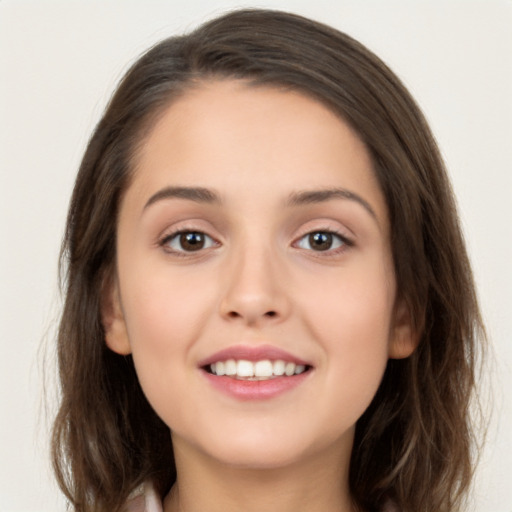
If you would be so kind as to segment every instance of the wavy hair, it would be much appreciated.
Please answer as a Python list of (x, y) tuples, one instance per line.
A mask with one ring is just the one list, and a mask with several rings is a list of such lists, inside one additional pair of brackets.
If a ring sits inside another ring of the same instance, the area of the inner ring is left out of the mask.
[(132, 489), (149, 478), (164, 495), (176, 480), (169, 429), (150, 407), (139, 385), (131, 357), (115, 354), (106, 347), (100, 313), (102, 292), (114, 272), (116, 253), (116, 226), (120, 199), (129, 184), (138, 150), (156, 120), (175, 99), (200, 82), (216, 79), (243, 79), (257, 86), (283, 87), (298, 91), (323, 103), (356, 130), (372, 158), (374, 170), (386, 200), (391, 224), (391, 242), (399, 297), (406, 303), (420, 340), (415, 353), (405, 360), (390, 360), (374, 400), (357, 424), (350, 468), (350, 487), (354, 502), (361, 510), (376, 511), (390, 498), (403, 512), (453, 512), (459, 510), (472, 476), (474, 439), (470, 407), (481, 343), (485, 338), (470, 267), (451, 189), (437, 145), (418, 106), (399, 80), (380, 59), (358, 42), (335, 29), (290, 13), (262, 10), (240, 10), (216, 18), (187, 35), (168, 38), (147, 51), (126, 73), (93, 133), (82, 160), (70, 204), (60, 263), (65, 300), (58, 336), (58, 361), (62, 397), (53, 430), (52, 453), (57, 480), (76, 512), (111, 512), (119, 510)]

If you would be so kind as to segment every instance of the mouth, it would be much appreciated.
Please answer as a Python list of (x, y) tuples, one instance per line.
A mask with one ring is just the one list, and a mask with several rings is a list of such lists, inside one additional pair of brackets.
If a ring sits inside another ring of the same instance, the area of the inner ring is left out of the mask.
[(299, 364), (294, 362), (281, 359), (274, 360), (266, 359), (252, 361), (245, 359), (229, 359), (221, 361), (217, 361), (202, 367), (206, 372), (213, 375), (230, 377), (235, 380), (256, 381), (263, 381), (270, 380), (282, 377), (292, 377), (310, 371), (311, 366), (306, 364)]
[(238, 400), (265, 400), (279, 396), (301, 386), (313, 372), (314, 368), (309, 362), (274, 346), (268, 345), (235, 345), (220, 351), (201, 361), (198, 366), (212, 387)]

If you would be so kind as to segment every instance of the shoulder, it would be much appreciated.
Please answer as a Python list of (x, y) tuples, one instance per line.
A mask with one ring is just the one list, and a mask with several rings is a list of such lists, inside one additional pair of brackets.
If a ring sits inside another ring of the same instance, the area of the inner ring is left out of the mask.
[[(157, 494), (153, 486), (150, 482), (146, 482), (133, 491), (130, 495), (121, 512), (163, 512), (163, 508), (161, 499)], [(399, 510), (393, 502), (389, 501), (382, 507), (382, 512), (399, 512)]]
[(387, 501), (382, 509), (382, 512), (400, 512), (397, 506), (391, 501)]
[(129, 497), (122, 510), (122, 512), (162, 512), (162, 502), (160, 498), (157, 494), (153, 486), (150, 482), (146, 482), (132, 492)]

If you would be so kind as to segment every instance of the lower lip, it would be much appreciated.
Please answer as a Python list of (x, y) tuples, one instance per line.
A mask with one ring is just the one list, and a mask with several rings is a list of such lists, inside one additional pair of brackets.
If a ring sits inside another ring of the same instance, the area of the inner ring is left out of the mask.
[(262, 400), (274, 398), (293, 389), (302, 383), (308, 376), (311, 370), (300, 374), (288, 377), (276, 377), (272, 379), (256, 381), (246, 380), (239, 380), (225, 376), (217, 376), (204, 371), (203, 372), (205, 376), (213, 387), (230, 396), (240, 400)]

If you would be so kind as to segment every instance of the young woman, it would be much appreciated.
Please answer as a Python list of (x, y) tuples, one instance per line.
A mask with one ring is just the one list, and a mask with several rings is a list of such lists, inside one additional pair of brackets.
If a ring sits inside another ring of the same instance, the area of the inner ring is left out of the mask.
[(471, 479), (473, 439), (469, 411), (478, 346), (483, 333), (473, 282), (449, 183), (436, 144), (418, 107), (392, 72), (367, 49), (341, 32), (297, 16), (274, 11), (244, 10), (220, 17), (186, 36), (170, 38), (148, 51), (126, 74), (90, 140), (79, 172), (70, 208), (62, 258), (66, 274), (66, 301), (58, 334), (62, 401), (52, 440), (57, 478), (75, 511), (252, 511), (458, 511)]

